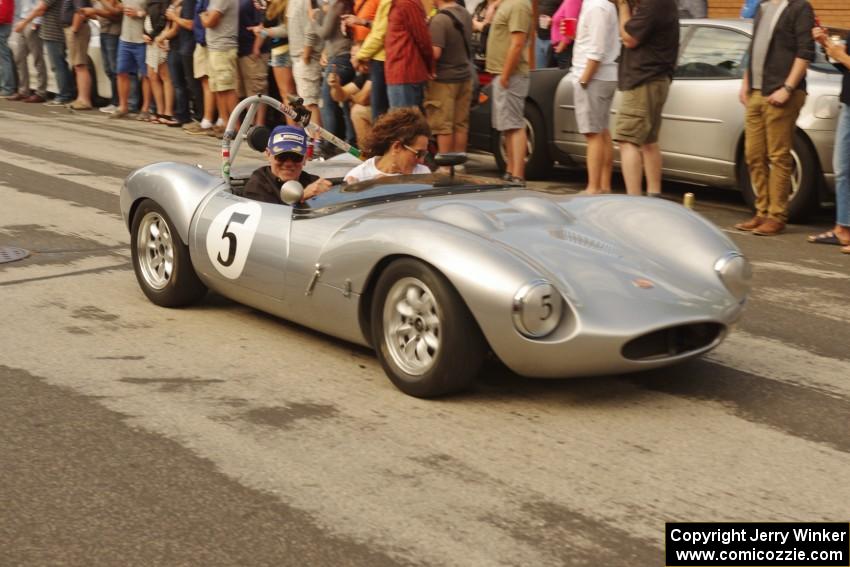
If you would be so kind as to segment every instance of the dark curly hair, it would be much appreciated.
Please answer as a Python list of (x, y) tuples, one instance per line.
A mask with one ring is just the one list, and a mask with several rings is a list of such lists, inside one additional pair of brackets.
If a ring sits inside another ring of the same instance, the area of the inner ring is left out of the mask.
[(380, 117), (374, 124), (361, 149), (366, 158), (385, 155), (395, 141), (399, 141), (403, 144), (412, 144), (417, 137), (422, 136), (430, 137), (431, 133), (430, 128), (425, 118), (419, 109), (414, 107), (404, 107), (391, 109)]

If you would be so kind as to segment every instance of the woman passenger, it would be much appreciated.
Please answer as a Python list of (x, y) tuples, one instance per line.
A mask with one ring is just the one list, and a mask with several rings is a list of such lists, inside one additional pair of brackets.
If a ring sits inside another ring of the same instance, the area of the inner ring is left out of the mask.
[(426, 120), (419, 109), (414, 107), (402, 107), (389, 110), (375, 122), (363, 145), (364, 154), (371, 157), (347, 173), (344, 180), (349, 184), (390, 175), (426, 174), (432, 171), (422, 163), (427, 153), (430, 129)]

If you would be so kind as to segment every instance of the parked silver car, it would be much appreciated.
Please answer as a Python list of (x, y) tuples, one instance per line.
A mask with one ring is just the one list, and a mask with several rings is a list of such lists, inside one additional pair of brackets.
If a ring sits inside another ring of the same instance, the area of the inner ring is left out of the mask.
[[(542, 194), (491, 179), (431, 174), (385, 177), (350, 185), (336, 178), (334, 188), (301, 205), (302, 187), (292, 180), (281, 187), (281, 203), (262, 203), (239, 195), (246, 176), (230, 167), (252, 113), (230, 147), (239, 111), (259, 97), (250, 97), (234, 111), (222, 146), (223, 178), (187, 164), (159, 163), (139, 168), (128, 177), (120, 193), (121, 211), (131, 235), (132, 261), (140, 287), (153, 303), (171, 308), (199, 301), (209, 288), (229, 298), (348, 341), (372, 346), (393, 384), (410, 395), (426, 397), (457, 391), (473, 381), (488, 349), (519, 375), (559, 377), (620, 373), (665, 366), (703, 354), (718, 346), (741, 313), (749, 290), (750, 265), (730, 239), (702, 217), (670, 201), (614, 195), (597, 197)], [(340, 159), (345, 172), (357, 159), (343, 155), (319, 164), (317, 172), (328, 178)]]
[[(738, 99), (745, 59), (752, 32), (751, 20), (682, 20), (680, 55), (676, 72), (665, 108), (660, 143), (664, 158), (664, 175), (667, 179), (720, 187), (739, 188), (749, 204), (755, 200), (743, 156), (744, 140), (744, 110)], [(795, 166), (790, 207), (791, 219), (798, 219), (819, 203), (832, 200), (834, 181), (832, 158), (842, 76), (818, 52), (818, 59), (810, 68), (807, 79), (809, 96), (797, 123), (793, 151)], [(528, 177), (544, 177), (550, 173), (553, 163), (573, 164), (585, 162), (586, 145), (584, 137), (577, 130), (573, 99), (573, 83), (563, 70), (550, 69), (532, 73), (531, 91), (526, 103), (526, 120), (529, 133)], [(473, 134), (469, 137), (475, 147), (494, 152), (500, 167), (504, 167), (504, 153), (499, 138), (489, 130), (489, 104), (473, 111), (472, 130), (483, 130), (491, 139)], [(611, 124), (613, 132), (619, 100), (618, 93), (613, 106)]]

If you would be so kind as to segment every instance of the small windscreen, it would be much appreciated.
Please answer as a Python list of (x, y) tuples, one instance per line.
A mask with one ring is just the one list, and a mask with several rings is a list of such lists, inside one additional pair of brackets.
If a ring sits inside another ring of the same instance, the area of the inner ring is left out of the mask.
[(464, 175), (453, 176), (442, 174), (415, 174), (399, 176), (388, 176), (353, 184), (340, 184), (333, 187), (328, 191), (309, 200), (305, 209), (312, 214), (325, 214), (348, 208), (429, 196), (508, 189), (513, 187), (495, 179)]

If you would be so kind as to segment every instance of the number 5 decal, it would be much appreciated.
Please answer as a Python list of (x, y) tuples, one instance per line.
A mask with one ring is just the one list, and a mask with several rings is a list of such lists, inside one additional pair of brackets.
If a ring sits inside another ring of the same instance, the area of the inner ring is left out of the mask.
[(235, 279), (239, 278), (244, 268), (261, 216), (261, 206), (256, 202), (245, 202), (232, 205), (222, 210), (213, 220), (208, 229), (206, 241), (207, 252), (210, 260), (216, 270), (228, 279)]

